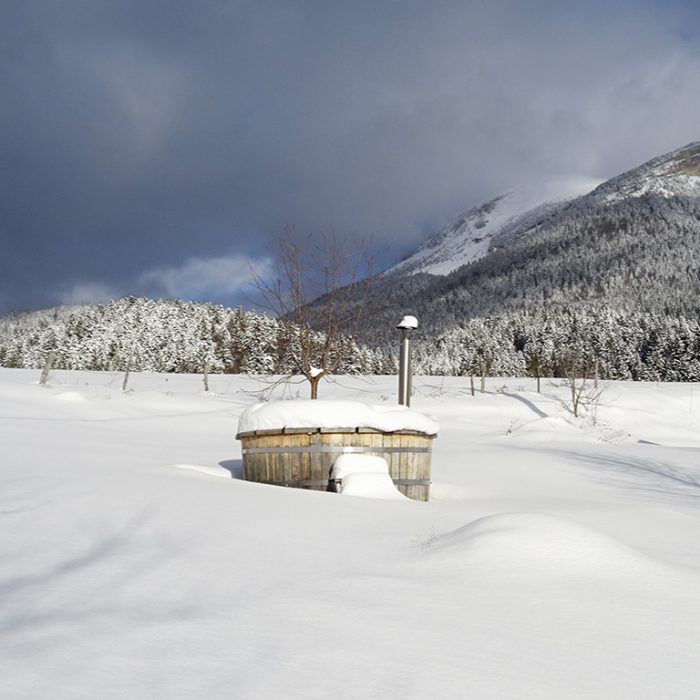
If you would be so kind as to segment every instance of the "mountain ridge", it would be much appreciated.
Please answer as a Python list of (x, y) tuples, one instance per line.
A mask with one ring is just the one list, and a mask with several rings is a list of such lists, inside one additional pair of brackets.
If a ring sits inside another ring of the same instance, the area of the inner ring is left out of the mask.
[(700, 140), (654, 158), (636, 167), (602, 182), (586, 176), (580, 176), (546, 182), (508, 191), (464, 211), (453, 221), (431, 235), (403, 259), (383, 272), (383, 275), (428, 273), (434, 275), (448, 275), (463, 265), (474, 262), (536, 230), (543, 222), (559, 214), (573, 203), (587, 197), (599, 204), (611, 204), (622, 199), (654, 194), (666, 197), (700, 196)]
[(480, 204), (465, 210), (452, 222), (439, 229), (400, 261), (386, 270), (384, 274), (392, 274), (396, 272), (415, 274), (419, 272), (441, 275), (448, 274), (463, 265), (485, 256), (495, 247), (506, 245), (511, 237), (518, 237), (522, 231), (536, 225), (539, 220), (562, 207), (575, 198), (593, 190), (601, 181), (585, 176), (578, 176), (528, 185), (503, 192)]
[[(496, 237), (488, 252), (444, 274), (428, 274), (419, 267), (392, 268), (376, 279), (366, 333), (389, 345), (396, 311), (417, 316), (426, 336), (435, 336), (472, 318), (565, 305), (605, 304), (615, 308), (694, 317), (700, 315), (700, 175), (694, 174), (700, 165), (700, 142), (695, 142), (648, 161), (600, 184), (591, 191), (552, 208), (527, 210), (511, 223), (502, 240)], [(440, 238), (432, 237), (440, 248), (436, 256), (449, 251), (449, 232)]]

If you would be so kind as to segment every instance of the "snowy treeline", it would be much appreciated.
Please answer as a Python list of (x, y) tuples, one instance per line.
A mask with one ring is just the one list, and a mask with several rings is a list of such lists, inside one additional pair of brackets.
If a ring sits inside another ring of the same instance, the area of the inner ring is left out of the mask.
[(419, 373), (443, 375), (508, 376), (598, 376), (602, 378), (660, 381), (700, 381), (700, 324), (697, 319), (678, 317), (672, 318), (660, 313), (629, 312), (606, 307), (571, 307), (554, 307), (533, 312), (510, 312), (496, 317), (472, 319), (432, 340), (424, 339), (416, 345), (414, 365)]
[[(204, 372), (255, 374), (283, 374), (299, 372), (292, 359), (298, 338), (291, 326), (257, 313), (208, 304), (178, 301), (157, 301), (130, 297), (105, 305), (65, 307), (0, 319), (0, 366), (40, 368), (53, 350), (55, 368), (98, 370), (140, 370), (164, 372)], [(461, 325), (433, 338), (419, 329), (415, 336), (413, 367), (417, 374), (493, 376), (594, 376), (612, 379), (680, 381), (700, 381), (700, 322), (684, 317), (670, 318), (661, 313), (629, 312), (610, 307), (557, 306), (537, 311), (513, 311), (498, 316), (465, 320)], [(386, 374), (398, 369), (392, 349), (376, 350), (352, 341), (354, 347), (339, 373)]]
[[(141, 370), (161, 372), (200, 372), (204, 371), (248, 374), (269, 373), (284, 374), (298, 371), (291, 358), (298, 335), (293, 327), (263, 315), (219, 305), (128, 297), (105, 305), (63, 307), (0, 319), (0, 366), (35, 368), (43, 366), (49, 354), (54, 353), (53, 367), (65, 369), (110, 370)], [(355, 344), (351, 358), (340, 368), (343, 373), (379, 373), (386, 369), (387, 359), (381, 354)]]

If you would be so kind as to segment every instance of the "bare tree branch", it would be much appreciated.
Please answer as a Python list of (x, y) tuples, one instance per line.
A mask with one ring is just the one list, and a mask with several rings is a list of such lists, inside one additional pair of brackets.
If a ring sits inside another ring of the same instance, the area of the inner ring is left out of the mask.
[(358, 350), (354, 338), (367, 305), (367, 297), (358, 299), (358, 290), (365, 289), (368, 295), (372, 271), (372, 264), (363, 240), (351, 244), (340, 241), (334, 232), (315, 237), (311, 236), (299, 237), (293, 227), (288, 225), (278, 240), (274, 264), (275, 274), (271, 280), (256, 275), (256, 286), (261, 299), (260, 306), (274, 315), (282, 325), (282, 341), (286, 346), (285, 350), (295, 368), (311, 385), (311, 398), (317, 398), (319, 381), (325, 376), (335, 373), (351, 360)]

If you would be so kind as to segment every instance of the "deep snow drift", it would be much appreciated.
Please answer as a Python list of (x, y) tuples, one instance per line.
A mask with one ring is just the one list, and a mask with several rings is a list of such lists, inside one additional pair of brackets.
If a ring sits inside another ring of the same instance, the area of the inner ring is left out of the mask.
[[(241, 412), (267, 395), (268, 384), (250, 377), (210, 376), (211, 394), (202, 393), (200, 376), (132, 374), (130, 392), (120, 393), (121, 376), (106, 373), (54, 372), (49, 387), (37, 386), (38, 371), (0, 369), (0, 626), (0, 696), (4, 698), (612, 698), (700, 698), (700, 509), (700, 397), (697, 386), (612, 383), (584, 419), (574, 420), (565, 406), (566, 389), (545, 382), (540, 396), (530, 380), (490, 379), (487, 394), (470, 397), (464, 378), (416, 378), (412, 408), (435, 416), (441, 429), (434, 445), (432, 502), (353, 497), (264, 486), (241, 481), (240, 444), (233, 439)], [(343, 378), (320, 387), (322, 398), (391, 406), (396, 400), (396, 378)], [(295, 385), (275, 390), (288, 397), (305, 388)]]

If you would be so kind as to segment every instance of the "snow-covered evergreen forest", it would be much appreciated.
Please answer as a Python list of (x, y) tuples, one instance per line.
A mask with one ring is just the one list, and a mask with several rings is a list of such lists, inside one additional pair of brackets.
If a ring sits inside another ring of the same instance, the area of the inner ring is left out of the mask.
[(422, 374), (494, 376), (587, 377), (657, 381), (698, 381), (700, 377), (700, 324), (696, 318), (670, 317), (662, 313), (632, 312), (609, 307), (577, 305), (552, 307), (535, 311), (513, 311), (489, 318), (472, 319), (432, 340), (424, 340), (417, 344), (415, 363)]
[[(290, 326), (262, 314), (210, 304), (128, 297), (105, 305), (63, 307), (0, 319), (0, 366), (40, 369), (50, 353), (54, 352), (53, 367), (63, 369), (150, 371), (188, 373), (208, 372), (252, 374), (296, 374), (292, 351), (296, 338)], [(601, 378), (661, 381), (700, 381), (700, 324), (696, 318), (670, 317), (663, 313), (625, 311), (606, 306), (561, 305), (533, 311), (512, 311), (486, 318), (473, 318), (437, 336), (415, 332), (414, 372), (429, 375), (579, 377), (596, 375)], [(396, 372), (396, 357), (389, 345), (377, 349), (354, 341), (350, 359), (341, 366), (341, 373), (383, 374)]]
[[(258, 313), (216, 305), (174, 300), (156, 300), (128, 297), (106, 304), (50, 309), (0, 319), (0, 366), (20, 368), (42, 368), (50, 352), (54, 355), (52, 365), (56, 369), (121, 370), (188, 373), (210, 372), (214, 373), (275, 374), (296, 373), (294, 345), (299, 339), (291, 326)], [(348, 361), (341, 366), (342, 373), (380, 373), (387, 370), (385, 356), (355, 344)]]

